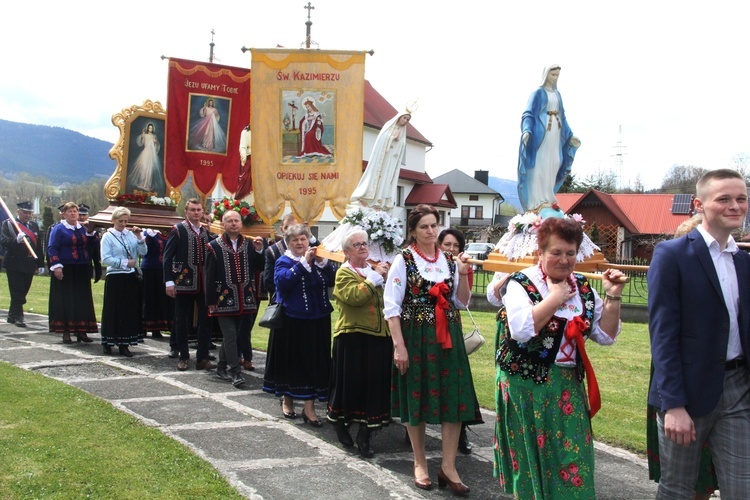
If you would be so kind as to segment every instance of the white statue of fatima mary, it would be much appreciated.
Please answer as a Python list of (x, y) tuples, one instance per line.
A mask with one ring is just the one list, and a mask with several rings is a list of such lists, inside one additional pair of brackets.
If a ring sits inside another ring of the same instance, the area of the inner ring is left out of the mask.
[(371, 241), (370, 260), (391, 262), (399, 246), (403, 241), (401, 234), (401, 221), (392, 217), (391, 213), (396, 203), (397, 187), (400, 169), (405, 153), (407, 138), (407, 127), (415, 106), (408, 106), (406, 112), (397, 114), (384, 125), (377, 137), (366, 168), (347, 205), (347, 216), (340, 221), (340, 226), (320, 243), (327, 249), (334, 252), (341, 251), (341, 240), (353, 226), (359, 226), (367, 231)]

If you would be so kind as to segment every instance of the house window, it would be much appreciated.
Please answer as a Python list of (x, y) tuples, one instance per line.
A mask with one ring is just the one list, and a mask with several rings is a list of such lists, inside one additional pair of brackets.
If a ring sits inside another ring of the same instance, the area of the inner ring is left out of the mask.
[(461, 208), (461, 219), (483, 219), (483, 206), (473, 206), (463, 205)]
[(438, 225), (440, 226), (444, 226), (447, 224), (445, 223), (446, 217), (446, 212), (444, 211), (438, 211), (439, 217)]
[(397, 194), (396, 201), (396, 206), (400, 206), (402, 205), (403, 193), (403, 186), (397, 186), (397, 191), (396, 196)]
[(479, 195), (469, 195), (469, 201), (479, 201)]

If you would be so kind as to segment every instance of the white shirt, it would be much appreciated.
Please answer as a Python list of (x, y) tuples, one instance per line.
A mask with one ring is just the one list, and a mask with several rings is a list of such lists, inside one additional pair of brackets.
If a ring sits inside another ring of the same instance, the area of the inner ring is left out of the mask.
[[(510, 280), (502, 300), (506, 307), (508, 322), (511, 338), (519, 342), (526, 342), (539, 334), (535, 331), (532, 311), (534, 305), (522, 285), (514, 280)], [(589, 339), (601, 345), (612, 345), (620, 332), (621, 323), (618, 324), (615, 340), (602, 330), (599, 323), (603, 307), (603, 302), (596, 291), (592, 289), (594, 296), (594, 321)], [(568, 320), (580, 315), (584, 312), (580, 294), (576, 293), (573, 297), (561, 305), (553, 315)], [(549, 291), (546, 283), (542, 278), (539, 266), (533, 266), (522, 271), (531, 281), (543, 297), (549, 296)], [(556, 364), (564, 366), (575, 366), (575, 361), (561, 361), (566, 357), (565, 351), (572, 353), (570, 357), (574, 360), (576, 351), (575, 342), (566, 339), (563, 332), (561, 345), (556, 358)]]
[(739, 296), (737, 276), (733, 258), (734, 254), (739, 250), (732, 236), (730, 234), (725, 250), (720, 250), (719, 243), (701, 226), (696, 227), (703, 237), (707, 245), (719, 280), (729, 317), (729, 337), (728, 341), (726, 359), (731, 360), (744, 355), (739, 336), (738, 315)]
[[(398, 252), (391, 266), (386, 281), (384, 295), (384, 314), (386, 319), (402, 315), (401, 305), (405, 296), (407, 279), (406, 265), (402, 254)], [(434, 263), (428, 262), (415, 252), (411, 251), (419, 273), (424, 279), (437, 283), (444, 282), (449, 275), (448, 263), (442, 251), (438, 251), (438, 260)], [(460, 309), (466, 309), (466, 305), (462, 304), (457, 297), (459, 278), (458, 267), (457, 265), (454, 275), (454, 286), (452, 298), (453, 303)]]

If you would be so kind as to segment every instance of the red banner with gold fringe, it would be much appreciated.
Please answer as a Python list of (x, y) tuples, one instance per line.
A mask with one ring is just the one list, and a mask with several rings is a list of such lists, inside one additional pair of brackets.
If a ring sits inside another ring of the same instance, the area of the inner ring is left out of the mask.
[(231, 193), (236, 192), (240, 166), (239, 142), (242, 130), (250, 123), (250, 70), (207, 63), (171, 58), (169, 64), (167, 106), (166, 139), (165, 143), (166, 157), (165, 174), (169, 183), (176, 187), (182, 186), (191, 170), (196, 190), (205, 195), (213, 189), (220, 175), (224, 188)]

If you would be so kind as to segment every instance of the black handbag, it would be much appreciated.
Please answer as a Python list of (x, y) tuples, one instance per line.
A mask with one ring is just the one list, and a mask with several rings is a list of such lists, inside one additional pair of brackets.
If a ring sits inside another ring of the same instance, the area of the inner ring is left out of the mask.
[(283, 327), (284, 323), (284, 317), (283, 308), (280, 302), (268, 305), (263, 315), (259, 321), (259, 325), (266, 328), (275, 329)]

